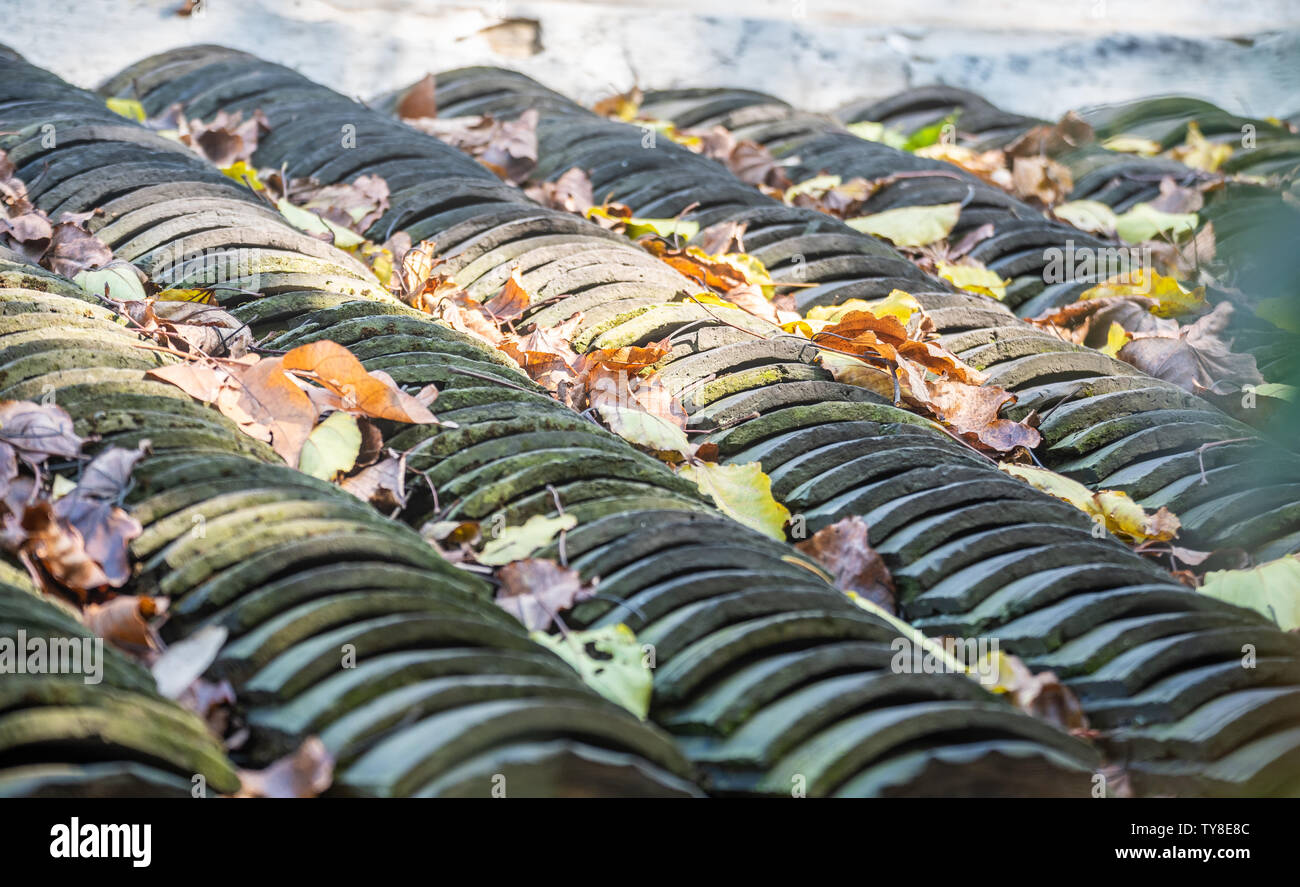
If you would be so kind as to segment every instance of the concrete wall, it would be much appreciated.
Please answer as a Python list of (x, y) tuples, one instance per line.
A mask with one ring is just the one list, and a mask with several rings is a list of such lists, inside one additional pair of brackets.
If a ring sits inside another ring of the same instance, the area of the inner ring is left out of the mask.
[(202, 13), (184, 19), (174, 13), (183, 0), (0, 0), (5, 42), (71, 81), (90, 87), (133, 60), (163, 49), (202, 41), (234, 46), (286, 64), (347, 93), (362, 97), (413, 81), (427, 71), (472, 64), (499, 64), (518, 68), (579, 99), (591, 101), (638, 83), (643, 86), (736, 85), (767, 91), (811, 109), (829, 109), (855, 97), (887, 95), (911, 85), (942, 82), (973, 88), (1013, 111), (1051, 116), (1081, 105), (1168, 92), (1196, 95), (1252, 115), (1285, 115), (1300, 111), (1300, 0), (1149, 0), (1140, 3), (1115, 0), (671, 0), (571, 0), (564, 2), (381, 0), (204, 0)]

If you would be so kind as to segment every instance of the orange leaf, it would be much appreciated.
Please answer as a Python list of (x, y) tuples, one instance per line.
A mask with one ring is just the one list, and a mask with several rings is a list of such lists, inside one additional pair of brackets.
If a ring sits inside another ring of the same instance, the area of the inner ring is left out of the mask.
[[(435, 421), (433, 414), (414, 397), (403, 392), (385, 372), (367, 372), (362, 364), (348, 349), (331, 341), (323, 340), (296, 347), (280, 358), (286, 371), (311, 374), (312, 379), (341, 397), (344, 409), (370, 417), (410, 423), (431, 423)], [(310, 404), (310, 398), (303, 392), (299, 392)]]

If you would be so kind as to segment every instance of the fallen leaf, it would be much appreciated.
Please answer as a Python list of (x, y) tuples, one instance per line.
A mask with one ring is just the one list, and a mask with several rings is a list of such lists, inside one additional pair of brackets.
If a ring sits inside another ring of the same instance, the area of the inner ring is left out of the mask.
[(1000, 462), (998, 467), (1004, 472), (1020, 478), (1036, 488), (1068, 503), (1086, 513), (1109, 532), (1131, 543), (1161, 542), (1173, 539), (1181, 528), (1177, 517), (1162, 507), (1153, 514), (1147, 512), (1134, 502), (1124, 492), (1105, 490), (1095, 492), (1078, 482), (1046, 469)]
[(653, 689), (653, 678), (643, 650), (635, 635), (626, 625), (619, 624), (589, 631), (570, 632), (558, 637), (538, 631), (532, 632), (530, 637), (552, 650), (572, 666), (587, 684), (607, 698), (643, 719), (647, 716)]
[(534, 515), (521, 525), (503, 527), (495, 537), (487, 542), (478, 556), (479, 563), (491, 566), (500, 566), (528, 558), (541, 549), (551, 545), (562, 532), (573, 529), (578, 523), (577, 518), (569, 513), (556, 516)]
[(882, 558), (869, 544), (867, 522), (858, 516), (850, 516), (819, 530), (810, 538), (795, 545), (799, 550), (812, 557), (829, 570), (837, 587), (872, 601), (891, 613), (896, 613), (895, 591), (892, 578)]
[(1285, 631), (1293, 632), (1300, 628), (1300, 559), (1291, 554), (1247, 569), (1215, 571), (1205, 574), (1199, 590), (1208, 596), (1262, 613)]
[(128, 544), (142, 533), (141, 524), (118, 505), (127, 490), (134, 467), (148, 452), (148, 441), (134, 449), (111, 447), (105, 449), (83, 468), (81, 479), (72, 491), (58, 499), (54, 506), (54, 514), (77, 531), (87, 554), (99, 565), (109, 585), (121, 588), (132, 575)]
[(156, 600), (147, 596), (119, 595), (103, 604), (89, 603), (83, 611), (82, 616), (87, 626), (95, 635), (121, 648), (134, 651), (155, 651), (162, 647), (155, 628), (148, 622), (158, 611)]
[(1215, 172), (1235, 153), (1231, 143), (1218, 143), (1212, 142), (1204, 136), (1197, 122), (1193, 120), (1188, 122), (1186, 137), (1184, 143), (1171, 149), (1166, 155), (1192, 168), (1208, 172)]
[(940, 277), (947, 280), (959, 289), (1001, 300), (1005, 297), (1006, 289), (1010, 282), (973, 259), (966, 259), (956, 264), (939, 262), (936, 269)]
[(547, 559), (525, 558), (511, 561), (501, 566), (496, 575), (501, 584), (495, 598), (497, 605), (517, 618), (530, 631), (547, 631), (560, 614), (572, 608), (577, 603), (595, 595), (595, 585), (584, 585), (577, 571)]
[(620, 437), (662, 459), (675, 462), (690, 458), (692, 449), (684, 431), (676, 423), (646, 411), (610, 403), (599, 403), (594, 406), (605, 424)]
[(362, 436), (355, 417), (345, 411), (337, 411), (315, 426), (303, 444), (299, 459), (298, 468), (308, 475), (330, 481), (353, 470), (360, 450)]
[(241, 787), (234, 797), (249, 798), (304, 798), (317, 797), (329, 788), (333, 780), (334, 761), (320, 738), (312, 736), (304, 740), (297, 750), (277, 760), (263, 770), (238, 770)]
[(40, 404), (28, 401), (9, 401), (0, 401), (0, 440), (12, 447), (20, 457), (30, 465), (39, 466), (50, 456), (74, 460), (80, 453), (85, 439), (75, 434), (73, 420), (67, 412), (55, 404)]
[(1088, 723), (1080, 703), (1069, 688), (1063, 685), (1053, 672), (1047, 671), (1034, 674), (1019, 658), (999, 650), (988, 653), (991, 663), (981, 663), (981, 668), (996, 669), (997, 683), (991, 688), (994, 693), (1008, 695), (1014, 706), (1039, 719), (1055, 725), (1066, 731), (1082, 731), (1088, 729)]
[(438, 108), (436, 98), (436, 82), (433, 73), (427, 74), (404, 94), (395, 109), (397, 116), (404, 119), (427, 118), (436, 118), (438, 114)]
[(342, 480), (339, 486), (363, 500), (386, 512), (405, 506), (407, 499), (405, 487), (405, 468), (406, 460), (404, 455), (391, 455)]
[(907, 247), (921, 247), (946, 238), (956, 225), (961, 211), (960, 202), (939, 205), (902, 207), (871, 215), (849, 219), (845, 222), (857, 231), (884, 238), (898, 246)]
[(410, 423), (431, 423), (436, 421), (432, 413), (414, 397), (399, 389), (389, 376), (381, 371), (367, 372), (359, 360), (343, 346), (328, 340), (321, 340), (296, 347), (278, 359), (284, 370), (305, 374), (341, 398), (344, 409), (374, 418)]
[(1045, 156), (1018, 156), (1013, 158), (1012, 175), (1012, 190), (1015, 195), (1023, 199), (1036, 199), (1048, 207), (1061, 202), (1073, 189), (1073, 178), (1067, 167)]
[(772, 497), (770, 478), (763, 472), (758, 462), (735, 465), (723, 465), (710, 463), (690, 464), (683, 466), (680, 471), (682, 476), (694, 482), (723, 512), (754, 530), (779, 540), (785, 540), (784, 526), (791, 516), (789, 510)]
[(1212, 312), (1174, 332), (1136, 334), (1118, 353), (1119, 358), (1150, 375), (1178, 385), (1188, 391), (1194, 391), (1196, 386), (1213, 389), (1220, 383), (1257, 384), (1265, 381), (1259, 371), (1253, 354), (1232, 352), (1230, 344), (1222, 338), (1231, 321), (1232, 305), (1226, 301), (1216, 306)]

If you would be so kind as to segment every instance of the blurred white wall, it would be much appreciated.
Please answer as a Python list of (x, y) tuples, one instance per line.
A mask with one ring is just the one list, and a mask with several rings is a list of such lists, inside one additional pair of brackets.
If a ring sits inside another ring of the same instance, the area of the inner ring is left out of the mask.
[(891, 94), (909, 85), (942, 82), (973, 88), (1011, 110), (1054, 117), (1070, 107), (1160, 93), (1189, 93), (1256, 116), (1300, 111), (1300, 0), (1142, 0), (974, 0), (570, 0), (566, 2), (516, 2), (509, 0), (202, 0), (202, 13), (184, 18), (174, 13), (184, 0), (0, 0), (1, 40), (76, 84), (93, 86), (131, 61), (167, 48), (201, 42), (234, 46), (286, 64), (342, 91), (362, 98), (412, 81), (430, 71), (471, 64), (499, 64), (518, 68), (581, 100), (591, 101), (631, 86), (734, 85), (764, 90), (813, 110), (830, 109), (850, 99)]

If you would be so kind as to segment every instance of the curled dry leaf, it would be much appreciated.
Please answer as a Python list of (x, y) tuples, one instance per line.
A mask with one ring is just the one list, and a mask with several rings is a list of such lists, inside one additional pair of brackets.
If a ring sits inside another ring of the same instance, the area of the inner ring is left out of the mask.
[[(887, 313), (879, 317), (869, 311), (855, 310), (843, 315), (839, 321), (816, 332), (811, 340), (819, 346), (887, 366), (901, 398), (954, 429), (966, 439), (988, 449), (1004, 453), (1018, 447), (1034, 448), (1042, 441), (1037, 429), (998, 416), (999, 411), (1016, 400), (1014, 395), (1000, 388), (984, 385), (985, 377), (935, 342), (914, 339), (896, 317)], [(868, 387), (879, 391), (876, 374), (864, 373), (836, 359), (824, 358), (840, 380), (853, 384), (864, 375)]]
[(580, 215), (584, 215), (594, 204), (593, 188), (587, 173), (579, 167), (571, 167), (554, 181), (547, 181), (533, 184), (524, 189), (529, 197), (545, 206)]
[(357, 358), (343, 346), (328, 340), (321, 340), (296, 347), (280, 358), (283, 369), (293, 373), (304, 374), (341, 398), (343, 409), (369, 417), (407, 423), (431, 423), (435, 421), (433, 414), (414, 397), (401, 390), (386, 373), (379, 371), (368, 372)]
[(297, 750), (277, 760), (263, 770), (239, 770), (241, 786), (235, 797), (250, 798), (307, 798), (319, 796), (329, 788), (333, 779), (334, 762), (325, 745), (317, 736), (307, 737)]
[(846, 592), (852, 592), (875, 603), (890, 613), (896, 613), (895, 588), (889, 571), (880, 555), (869, 544), (867, 522), (858, 516), (850, 516), (819, 530), (810, 538), (797, 544), (796, 548), (815, 559), (829, 570), (837, 587)]
[(1016, 707), (1035, 717), (1069, 731), (1087, 731), (1088, 723), (1080, 702), (1070, 689), (1063, 685), (1053, 672), (1048, 671), (1035, 674), (1017, 657), (999, 650), (988, 654), (996, 660), (988, 666), (997, 670), (998, 678), (992, 692), (1007, 695)]
[(584, 584), (576, 570), (561, 566), (551, 559), (526, 558), (505, 564), (496, 573), (501, 585), (495, 599), (498, 606), (515, 616), (531, 631), (544, 631), (550, 628), (557, 615), (595, 594), (595, 584)]
[(166, 602), (146, 596), (119, 595), (101, 605), (93, 603), (87, 605), (82, 614), (83, 621), (93, 633), (120, 648), (140, 654), (156, 651), (162, 649), (162, 643), (150, 621), (162, 611)]
[(1177, 517), (1163, 507), (1152, 513), (1148, 513), (1122, 491), (1103, 490), (1096, 492), (1076, 481), (1046, 469), (1028, 466), (1002, 463), (998, 467), (1004, 472), (1020, 478), (1036, 488), (1070, 504), (1087, 514), (1109, 532), (1130, 543), (1168, 542), (1176, 536), (1181, 526)]
[(390, 511), (405, 506), (407, 499), (405, 485), (405, 454), (390, 455), (343, 480), (339, 486), (383, 511)]
[(58, 519), (74, 528), (80, 536), (87, 555), (100, 565), (109, 586), (120, 587), (132, 576), (128, 544), (142, 533), (141, 525), (117, 504), (127, 491), (134, 466), (149, 452), (146, 440), (135, 450), (110, 446), (83, 468), (81, 479), (75, 488), (54, 503), (54, 512)]
[(1074, 184), (1069, 168), (1045, 156), (1035, 156), (1023, 157), (1018, 156), (1013, 159), (1012, 174), (1012, 190), (1015, 195), (1024, 199), (1035, 199), (1048, 207), (1061, 202), (1073, 190)]
[(1264, 381), (1252, 353), (1233, 353), (1230, 342), (1222, 338), (1231, 322), (1232, 304), (1223, 301), (1212, 312), (1176, 330), (1135, 335), (1118, 353), (1119, 358), (1152, 376), (1174, 383), (1187, 390), (1195, 392), (1197, 387), (1213, 389), (1222, 383), (1243, 384), (1258, 384)]
[(254, 343), (253, 336), (247, 325), (222, 309), (198, 301), (162, 300), (120, 302), (120, 308), (140, 327), (141, 331), (158, 339), (164, 344), (182, 351), (196, 350), (210, 357), (239, 357), (245, 354)]
[(221, 111), (208, 123), (179, 115), (176, 122), (179, 140), (214, 165), (225, 170), (239, 162), (250, 163), (261, 137), (271, 130), (264, 113), (257, 109), (246, 121), (241, 112), (229, 113)]
[(397, 116), (403, 119), (436, 118), (438, 108), (436, 98), (436, 81), (433, 73), (428, 73), (402, 96), (395, 109)]
[(41, 404), (28, 401), (0, 401), (0, 441), (24, 461), (33, 466), (39, 466), (50, 456), (73, 460), (79, 455), (85, 439), (75, 434), (73, 420), (67, 412), (55, 404)]

